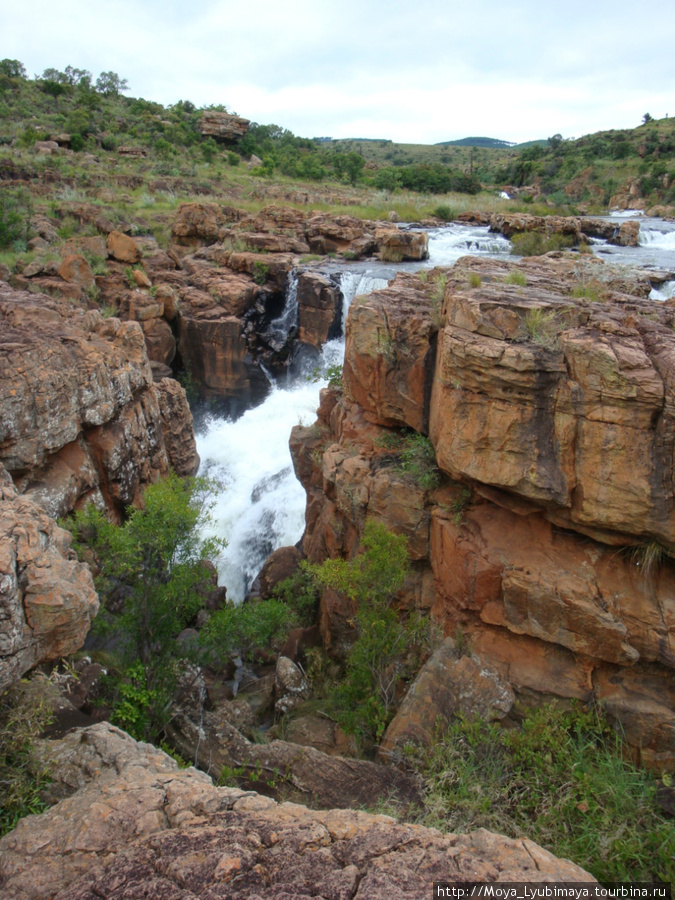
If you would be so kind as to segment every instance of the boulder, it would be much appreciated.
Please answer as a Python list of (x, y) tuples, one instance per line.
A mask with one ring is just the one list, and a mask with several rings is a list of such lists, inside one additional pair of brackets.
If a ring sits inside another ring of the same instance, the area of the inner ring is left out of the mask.
[(199, 124), (199, 130), (203, 137), (211, 137), (226, 142), (233, 142), (245, 136), (251, 122), (244, 118), (224, 112), (210, 110), (202, 112)]
[(448, 638), (435, 651), (416, 677), (388, 728), (378, 749), (379, 759), (387, 760), (400, 754), (407, 743), (429, 748), (456, 715), (461, 715), (486, 721), (504, 718), (513, 706), (515, 695), (509, 683), (501, 677), (497, 670), (474, 653), (466, 654), (460, 651), (452, 638)]
[(87, 566), (76, 561), (70, 552), (71, 535), (62, 529), (33, 502), (19, 495), (4, 467), (0, 464), (0, 663), (0, 693), (37, 664), (70, 655), (81, 648), (99, 605), (91, 574)]
[(404, 231), (394, 228), (376, 228), (375, 233), (375, 239), (379, 255), (381, 259), (390, 261), (417, 260), (427, 259), (429, 255), (428, 248), (428, 235), (424, 232)]
[(275, 679), (275, 712), (279, 715), (286, 714), (310, 696), (310, 685), (305, 675), (298, 665), (287, 657), (280, 655), (277, 660)]
[[(467, 835), (448, 835), (416, 825), (398, 825), (392, 817), (344, 809), (316, 810), (231, 787), (215, 787), (204, 773), (179, 767), (166, 754), (147, 744), (139, 744), (113, 726), (102, 724), (75, 731), (44, 749), (44, 756), (51, 758), (53, 776), (69, 795), (40, 816), (29, 816), (0, 841), (0, 890), (11, 900), (121, 900), (121, 896), (188, 897), (205, 900), (215, 891), (242, 898), (316, 897), (388, 900), (396, 895), (425, 896), (432, 881), (481, 881), (590, 882), (592, 876), (568, 861), (559, 860), (526, 838), (512, 840), (481, 829)], [(396, 782), (396, 770), (351, 760), (368, 771), (383, 769)], [(319, 754), (332, 769), (341, 763)]]
[(266, 599), (272, 596), (276, 587), (282, 582), (293, 575), (296, 571), (302, 558), (300, 551), (294, 546), (277, 548), (266, 560), (258, 576), (261, 598)]
[(141, 258), (141, 252), (132, 238), (118, 231), (113, 230), (108, 234), (107, 243), (108, 254), (112, 257), (120, 262), (131, 264), (137, 263)]

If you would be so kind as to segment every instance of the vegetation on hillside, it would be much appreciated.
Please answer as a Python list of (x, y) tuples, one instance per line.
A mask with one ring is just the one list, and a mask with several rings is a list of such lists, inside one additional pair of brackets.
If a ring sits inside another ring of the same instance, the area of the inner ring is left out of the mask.
[(427, 753), (417, 757), (417, 765), (426, 783), (425, 824), (456, 832), (471, 831), (481, 827), (514, 837), (529, 837), (559, 857), (568, 858), (592, 873), (599, 881), (630, 882), (661, 880), (669, 882), (675, 878), (675, 828), (656, 805), (657, 779), (630, 763), (621, 738), (593, 707), (550, 705), (526, 712), (519, 728), (505, 728), (498, 724), (464, 719), (456, 720)]

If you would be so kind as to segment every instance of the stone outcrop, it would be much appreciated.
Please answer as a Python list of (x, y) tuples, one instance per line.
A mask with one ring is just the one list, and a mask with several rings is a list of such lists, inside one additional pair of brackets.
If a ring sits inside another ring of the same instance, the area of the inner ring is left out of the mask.
[(542, 216), (520, 213), (494, 213), (490, 220), (490, 231), (501, 233), (508, 238), (528, 232), (538, 232), (548, 237), (555, 235), (571, 238), (575, 245), (583, 242), (585, 236), (601, 237), (611, 243), (623, 246), (638, 246), (639, 221), (626, 221), (619, 223), (596, 219), (579, 217)]
[(396, 715), (390, 724), (378, 749), (379, 756), (386, 760), (397, 754), (408, 743), (431, 747), (438, 733), (444, 731), (454, 715), (463, 715), (469, 718), (478, 717), (486, 721), (504, 718), (510, 711), (514, 702), (514, 692), (508, 683), (496, 670), (474, 654), (460, 652), (452, 638), (446, 638), (423, 667), (407, 693)]
[(214, 111), (204, 111), (201, 117), (199, 126), (202, 137), (211, 137), (226, 142), (232, 142), (246, 135), (251, 121), (244, 118), (224, 112)]
[[(312, 747), (297, 745), (284, 740), (274, 740), (266, 744), (257, 744), (245, 738), (237, 728), (215, 710), (198, 712), (193, 706), (176, 710), (167, 731), (169, 741), (185, 758), (194, 759), (198, 767), (216, 778), (224, 768), (237, 771), (239, 783), (277, 798), (290, 799), (315, 807), (332, 806), (359, 808), (374, 806), (382, 796), (387, 796), (406, 806), (419, 804), (420, 796), (416, 780), (404, 772), (371, 761), (330, 756)], [(277, 690), (279, 683), (276, 676), (272, 676), (272, 687)], [(282, 667), (287, 671), (295, 666), (286, 664)], [(290, 701), (291, 693), (285, 693), (285, 697)], [(303, 681), (300, 676), (296, 688)]]
[[(89, 500), (104, 504), (117, 515), (128, 505), (137, 502), (144, 487), (164, 476), (172, 465), (180, 475), (195, 473), (198, 463), (190, 414), (182, 387), (155, 387), (140, 324), (102, 318), (99, 312), (75, 310), (66, 302), (35, 294), (13, 291), (6, 284), (0, 292), (0, 372), (0, 403), (3, 413), (0, 428), (0, 459), (12, 475), (19, 490), (56, 517)], [(164, 421), (168, 427), (168, 442), (164, 437)]]
[[(409, 275), (353, 305), (348, 320), (342, 395), (324, 393), (316, 427), (294, 429), (291, 446), (296, 471), (308, 494), (303, 550), (311, 560), (356, 553), (366, 518), (375, 518), (408, 539), (412, 570), (398, 601), (404, 606), (429, 609), (448, 634), (466, 634), (473, 653), (528, 703), (556, 698), (596, 699), (623, 728), (640, 761), (654, 769), (675, 769), (675, 646), (671, 643), (675, 620), (675, 515), (672, 462), (675, 452), (672, 373), (675, 367), (675, 311), (647, 298), (648, 280), (596, 261), (574, 261), (557, 255), (518, 262), (467, 259), (418, 283)], [(426, 432), (427, 427), (441, 479), (439, 487), (426, 487), (402, 463), (400, 426)], [(329, 651), (349, 645), (352, 609), (326, 591), (321, 606), (322, 637)], [(430, 302), (439, 274), (446, 280), (441, 308)]]
[(378, 253), (381, 257), (399, 261), (405, 259), (421, 260), (428, 257), (428, 236), (423, 232), (402, 231), (392, 222), (376, 222), (345, 215), (332, 215), (310, 211), (306, 213), (287, 207), (265, 207), (256, 214), (247, 216), (237, 209), (212, 203), (189, 203), (180, 205), (172, 227), (172, 233), (179, 244), (190, 247), (226, 241), (242, 244), (249, 250), (277, 253), (340, 253), (353, 260)]
[(57, 525), (39, 506), (18, 494), (6, 470), (0, 465), (0, 692), (37, 664), (69, 655), (81, 647), (92, 619), (98, 610), (98, 599), (89, 569), (77, 561), (69, 550), (72, 536)]
[(180, 770), (166, 754), (146, 744), (139, 744), (112, 726), (102, 724), (73, 732), (44, 751), (53, 761), (55, 784), (64, 798), (41, 816), (29, 816), (0, 841), (0, 889), (7, 900), (118, 900), (131, 896), (210, 898), (215, 890), (235, 900), (314, 897), (325, 900), (370, 900), (426, 896), (433, 881), (593, 881), (590, 875), (569, 861), (560, 860), (527, 839), (512, 840), (481, 829), (466, 835), (452, 835), (415, 825), (399, 825), (390, 817), (343, 809), (313, 810), (289, 802), (279, 803), (253, 792), (214, 786), (208, 776), (191, 768)]
[(298, 339), (319, 349), (329, 339), (338, 335), (341, 322), (340, 293), (326, 276), (314, 272), (304, 272), (299, 275), (297, 292), (298, 308)]

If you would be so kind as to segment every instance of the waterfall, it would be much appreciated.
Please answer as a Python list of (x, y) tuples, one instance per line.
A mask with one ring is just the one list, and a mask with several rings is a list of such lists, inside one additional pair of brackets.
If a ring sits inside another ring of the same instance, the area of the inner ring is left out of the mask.
[[(219, 581), (227, 587), (228, 597), (235, 602), (242, 602), (268, 554), (279, 547), (297, 543), (304, 531), (305, 492), (294, 475), (288, 444), (290, 432), (295, 424), (314, 424), (321, 388), (327, 384), (328, 368), (342, 363), (344, 356), (344, 337), (325, 344), (309, 378), (295, 378), (283, 384), (276, 383), (262, 404), (246, 412), (236, 420), (212, 419), (206, 431), (198, 435), (197, 444), (202, 463), (200, 474), (212, 475), (222, 486), (212, 513), (213, 520), (208, 533), (227, 539), (228, 545), (218, 562)], [(355, 264), (353, 269), (341, 273), (339, 282), (343, 307), (343, 329), (349, 308), (355, 297), (383, 288), (398, 270), (413, 271), (435, 265), (450, 265), (469, 251), (484, 255), (501, 255), (509, 252), (510, 242), (499, 235), (489, 235), (487, 227), (450, 225), (430, 232), (430, 259), (422, 263), (383, 264), (375, 262)], [(297, 323), (297, 271), (289, 274), (284, 307), (280, 315), (270, 323), (267, 333), (283, 346)]]

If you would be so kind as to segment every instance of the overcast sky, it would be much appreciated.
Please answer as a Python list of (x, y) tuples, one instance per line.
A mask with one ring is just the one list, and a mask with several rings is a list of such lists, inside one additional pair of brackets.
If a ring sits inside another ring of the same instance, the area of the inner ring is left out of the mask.
[(69, 65), (98, 72), (112, 70), (128, 80), (131, 94), (168, 104), (187, 98), (199, 106), (218, 102), (254, 121), (282, 125), (300, 136), (367, 137), (414, 143), (432, 143), (469, 136), (488, 136), (517, 142), (556, 134), (571, 138), (600, 129), (635, 127), (647, 111), (656, 118), (675, 113), (675, 3), (671, 0), (536, 0), (275, 0), (192, 0), (119, 0), (94, 3), (89, 0), (34, 0), (22, 3), (0, 0), (0, 56), (22, 60), (30, 76)]

